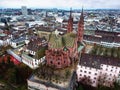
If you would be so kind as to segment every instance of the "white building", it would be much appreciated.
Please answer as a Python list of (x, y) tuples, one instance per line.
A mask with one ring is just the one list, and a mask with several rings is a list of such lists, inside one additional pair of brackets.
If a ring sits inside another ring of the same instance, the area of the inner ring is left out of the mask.
[(26, 37), (21, 37), (10, 41), (10, 45), (14, 48), (17, 48), (23, 46), (25, 43)]
[(28, 14), (27, 7), (26, 6), (22, 6), (21, 11), (22, 9), (22, 15), (27, 16)]
[(8, 34), (0, 33), (0, 45), (1, 45), (5, 46), (10, 44), (10, 39), (12, 39), (8, 36), (6, 35)]
[(45, 51), (47, 48), (47, 40), (43, 37), (44, 38), (33, 37), (35, 38), (31, 38), (33, 39), (29, 41), (25, 48), (23, 53), (22, 54), (22, 62), (27, 65), (31, 68), (34, 69), (38, 67), (41, 62), (42, 64), (45, 60), (45, 58), (44, 54), (41, 55), (41, 57), (39, 53), (45, 53)]
[(96, 35), (84, 35), (84, 37), (83, 38), (85, 42), (91, 44), (89, 43), (95, 44), (93, 43), (100, 45), (108, 47), (120, 47), (120, 33), (114, 32), (100, 31), (99, 30), (97, 31), (96, 29), (95, 34)]
[(98, 85), (102, 85), (110, 87), (114, 85), (113, 84), (116, 80), (118, 83), (120, 72), (120, 60), (112, 58), (99, 56), (92, 55), (86, 54), (82, 54), (81, 58), (80, 63), (77, 67), (77, 72), (76, 70), (77, 76), (77, 81), (80, 82), (78, 81), (84, 82), (83, 79), (84, 78), (88, 80), (89, 81), (87, 81), (84, 83), (90, 82), (87, 84), (89, 84), (94, 87), (97, 87)]
[(41, 59), (36, 59), (31, 57), (24, 53), (22, 53), (22, 62), (31, 68), (34, 69), (38, 67), (40, 63), (42, 63), (45, 59), (45, 57), (39, 58)]

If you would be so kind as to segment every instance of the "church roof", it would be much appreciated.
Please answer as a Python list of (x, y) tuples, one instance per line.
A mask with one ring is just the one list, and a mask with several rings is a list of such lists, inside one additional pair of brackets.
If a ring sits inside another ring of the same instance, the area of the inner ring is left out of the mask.
[(62, 36), (58, 35), (52, 33), (50, 37), (49, 43), (51, 48), (62, 48), (66, 46), (67, 47), (73, 47), (76, 37), (77, 36), (73, 33), (69, 33)]

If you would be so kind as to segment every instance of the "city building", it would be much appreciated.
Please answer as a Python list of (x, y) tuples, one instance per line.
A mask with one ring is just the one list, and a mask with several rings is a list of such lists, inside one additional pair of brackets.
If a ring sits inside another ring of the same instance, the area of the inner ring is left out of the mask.
[(70, 16), (68, 22), (67, 34), (63, 35), (64, 36), (59, 35), (59, 32), (57, 31), (55, 31), (55, 34), (51, 34), (50, 37), (48, 45), (48, 50), (46, 50), (46, 55), (47, 65), (54, 66), (57, 68), (61, 68), (69, 66), (78, 58), (78, 52), (79, 54), (78, 49), (78, 43), (82, 42), (83, 38), (84, 26), (84, 22), (83, 9), (82, 11), (79, 22), (78, 23), (78, 33), (76, 38), (76, 34), (72, 32), (73, 30), (73, 19), (71, 14), (71, 10), (70, 12)]
[[(83, 39), (83, 34), (82, 36), (84, 29), (84, 17), (82, 16), (80, 16), (80, 20), (78, 24), (78, 34), (77, 34), (73, 32), (72, 24), (72, 17), (70, 16), (68, 23), (67, 33), (62, 35), (60, 34), (58, 30), (54, 30), (56, 31), (50, 33), (49, 35), (48, 44), (48, 48), (45, 52), (45, 66), (49, 67), (49, 69), (53, 67), (54, 67), (54, 71), (52, 68), (52, 71), (55, 72), (51, 74), (53, 75), (51, 76), (58, 75), (57, 78), (59, 77), (59, 83), (55, 82), (55, 77), (52, 77), (53, 80), (49, 80), (51, 81), (38, 77), (41, 76), (43, 75), (39, 72), (38, 73), (37, 71), (38, 75), (32, 75), (27, 81), (29, 90), (34, 89), (57, 90), (74, 90), (74, 86), (76, 82), (76, 75), (74, 69), (75, 69), (74, 66), (76, 60), (77, 62), (78, 57), (83, 49), (84, 47), (84, 45), (82, 41)], [(69, 67), (71, 75), (70, 73), (68, 80), (63, 81), (64, 79), (63, 80), (67, 67), (68, 69)], [(61, 72), (65, 72), (61, 74), (64, 75), (64, 76), (61, 77), (59, 73), (60, 73)], [(83, 11), (82, 9), (82, 14), (80, 15), (83, 15)], [(47, 72), (45, 69), (44, 71), (47, 73)], [(54, 73), (56, 72), (58, 72), (58, 73)], [(45, 78), (47, 78), (46, 76)], [(41, 71), (41, 68), (40, 69)]]
[(93, 43), (100, 45), (102, 45), (108, 47), (120, 47), (120, 33), (116, 32), (112, 32), (104, 31), (96, 30), (95, 33), (95, 35), (84, 35), (83, 39), (84, 39), (85, 42), (91, 44), (89, 43), (95, 44)]
[(120, 74), (120, 60), (117, 58), (109, 57), (105, 57), (96, 55), (92, 55), (83, 53), (81, 55), (80, 61), (77, 67), (76, 74), (77, 72), (77, 79), (78, 83), (79, 81), (92, 86), (95, 87), (99, 86), (97, 85), (102, 85), (110, 87), (113, 87), (114, 86), (114, 82), (118, 80), (119, 80)]
[(47, 48), (47, 39), (46, 41), (45, 37), (41, 38), (37, 37), (33, 37), (24, 48), (24, 51), (22, 53), (22, 62), (30, 67), (34, 69), (38, 67), (40, 63), (44, 62), (45, 60), (45, 51)]
[(24, 37), (20, 36), (22, 37), (10, 40), (10, 44), (13, 48), (17, 48), (25, 45), (25, 43), (26, 37)]
[(21, 7), (22, 15), (27, 16), (28, 14), (27, 7), (25, 6), (23, 6)]
[(49, 46), (47, 51), (46, 49), (46, 55), (47, 65), (53, 65), (57, 68), (61, 68), (66, 67), (71, 65), (73, 61), (69, 58), (75, 58), (79, 57), (76, 55), (78, 54), (77, 49), (77, 40), (75, 34), (71, 33), (67, 33), (69, 34), (65, 34), (64, 36), (61, 36), (54, 34), (51, 35), (50, 40), (48, 45)]

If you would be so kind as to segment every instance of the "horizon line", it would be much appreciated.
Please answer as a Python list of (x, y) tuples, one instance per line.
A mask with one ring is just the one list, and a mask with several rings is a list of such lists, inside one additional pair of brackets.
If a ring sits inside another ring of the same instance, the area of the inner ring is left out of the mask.
[[(71, 8), (58, 8), (54, 7), (50, 8), (39, 8), (35, 7), (37, 8), (33, 7), (29, 7), (26, 9), (56, 9), (60, 10), (58, 9), (65, 10), (69, 10)], [(107, 10), (111, 9), (112, 10), (120, 10), (120, 8), (88, 8), (90, 9), (86, 8), (83, 8), (85, 10), (99, 10), (97, 9), (101, 10), (99, 9), (103, 10), (101, 9)], [(0, 7), (0, 9), (21, 9), (21, 7), (19, 8), (11, 8), (13, 7), (10, 8)], [(82, 8), (73, 8), (72, 6), (72, 10), (81, 10)]]

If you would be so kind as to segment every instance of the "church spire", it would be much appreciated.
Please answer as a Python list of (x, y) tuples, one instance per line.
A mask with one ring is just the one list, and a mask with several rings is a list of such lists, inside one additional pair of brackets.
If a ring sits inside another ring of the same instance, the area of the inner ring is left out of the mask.
[(72, 11), (72, 7), (70, 10), (70, 14), (68, 22), (67, 33), (68, 33), (72, 32), (73, 28), (73, 22)]
[(70, 17), (68, 18), (72, 18), (72, 8), (70, 8)]
[(83, 8), (82, 9), (79, 22), (78, 23), (78, 41), (80, 41), (80, 43), (83, 39), (84, 29), (84, 21)]
[(84, 18), (83, 11), (83, 7), (82, 9), (80, 18), (80, 22), (83, 23), (84, 23)]

